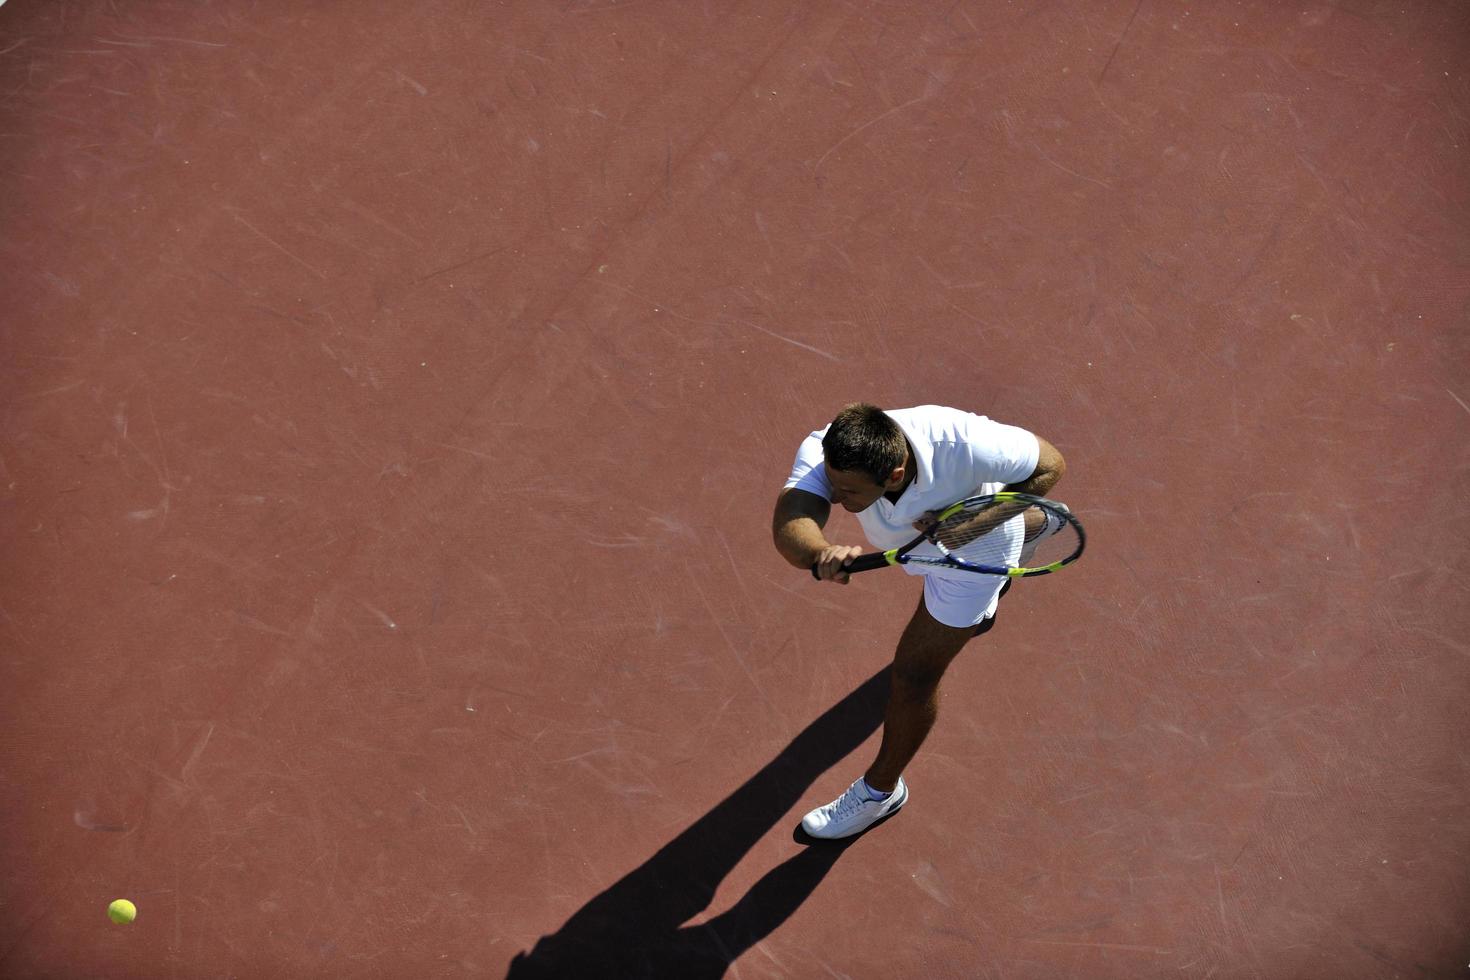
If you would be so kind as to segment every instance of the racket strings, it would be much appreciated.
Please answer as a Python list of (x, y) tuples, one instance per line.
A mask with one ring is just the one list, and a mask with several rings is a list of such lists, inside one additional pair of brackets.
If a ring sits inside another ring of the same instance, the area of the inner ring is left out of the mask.
[(1021, 552), (1019, 564), (1026, 568), (1040, 568), (1055, 564), (1073, 556), (1081, 544), (1081, 538), (1075, 525), (1063, 515), (1046, 508), (1038, 508), (1046, 520), (1035, 522), (1035, 528), (1028, 522), (1026, 539)]
[(1013, 560), (1021, 531), (1020, 522), (1012, 507), (998, 513), (993, 505), (983, 505), (961, 511), (945, 519), (934, 529), (932, 536), (941, 549), (964, 561), (991, 566), (1007, 566), (1016, 564)]
[(1033, 521), (1028, 517), (1023, 541), (1029, 543), (1048, 535), (1056, 533), (1066, 521), (1062, 516), (1052, 511), (1041, 508), (1035, 508), (1041, 515), (1040, 520)]
[(1026, 513), (1024, 524), (1017, 514), (997, 523), (1009, 510), (987, 516), (985, 511), (994, 509), (994, 504), (956, 513), (938, 525), (932, 534), (943, 550), (964, 561), (980, 565), (1037, 568), (1053, 564), (1071, 556), (1080, 544), (1080, 538), (1074, 525), (1065, 516), (1046, 507), (1033, 507)]

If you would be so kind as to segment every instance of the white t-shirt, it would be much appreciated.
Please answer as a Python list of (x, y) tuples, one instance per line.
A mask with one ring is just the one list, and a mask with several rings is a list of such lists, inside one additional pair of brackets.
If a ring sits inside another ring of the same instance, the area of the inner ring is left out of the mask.
[[(879, 550), (895, 549), (917, 536), (912, 523), (927, 511), (937, 511), (969, 496), (997, 492), (1005, 486), (1031, 478), (1039, 461), (1039, 442), (1031, 432), (957, 409), (929, 405), (884, 412), (901, 428), (913, 450), (918, 474), (894, 504), (884, 495), (856, 516), (869, 542)], [(832, 488), (826, 476), (821, 441), (828, 427), (812, 432), (801, 444), (785, 487), (803, 490), (832, 501)], [(1024, 523), (1018, 515), (1000, 531), (1014, 538), (1012, 560), (1019, 554)], [(939, 574), (944, 577), (970, 577), (972, 573), (906, 564), (909, 574)], [(936, 553), (931, 545), (925, 544), (914, 550), (915, 555)]]

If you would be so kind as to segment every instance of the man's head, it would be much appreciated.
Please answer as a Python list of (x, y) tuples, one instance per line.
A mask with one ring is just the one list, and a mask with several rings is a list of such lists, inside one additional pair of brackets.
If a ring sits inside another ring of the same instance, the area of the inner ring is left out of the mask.
[(834, 500), (850, 512), (860, 512), (873, 504), (882, 494), (899, 489), (909, 479), (911, 466), (907, 441), (898, 425), (877, 407), (867, 403), (855, 403), (844, 408), (833, 421), (822, 441), (826, 472), (834, 491)]

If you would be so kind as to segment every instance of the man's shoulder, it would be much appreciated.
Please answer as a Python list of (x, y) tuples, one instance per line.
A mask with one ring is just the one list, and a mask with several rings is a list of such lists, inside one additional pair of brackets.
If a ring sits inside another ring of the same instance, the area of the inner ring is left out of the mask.
[(932, 415), (970, 414), (964, 410), (936, 404), (923, 404), (909, 407), (885, 410), (885, 413), (894, 416), (916, 417)]
[(984, 417), (965, 410), (939, 405), (921, 405), (909, 408), (892, 410), (886, 413), (910, 433), (919, 435), (937, 442), (963, 440), (968, 429), (977, 423), (988, 421)]
[(940, 423), (949, 422), (966, 417), (973, 417), (973, 413), (960, 409), (934, 404), (926, 404), (905, 408), (888, 410), (884, 413), (901, 422), (906, 421), (913, 423)]

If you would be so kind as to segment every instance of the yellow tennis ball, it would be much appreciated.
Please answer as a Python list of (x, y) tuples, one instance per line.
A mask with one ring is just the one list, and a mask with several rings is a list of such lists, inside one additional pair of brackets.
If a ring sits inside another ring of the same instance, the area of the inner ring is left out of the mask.
[(123, 924), (132, 922), (136, 917), (137, 911), (135, 906), (131, 901), (124, 899), (119, 899), (112, 902), (108, 908), (108, 916), (114, 923)]

